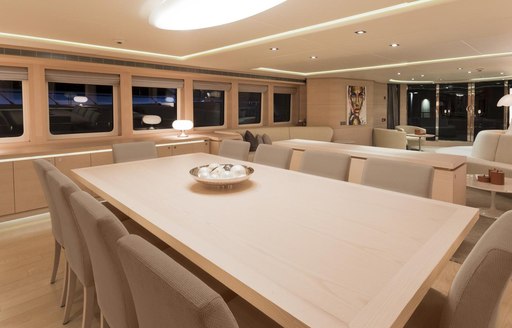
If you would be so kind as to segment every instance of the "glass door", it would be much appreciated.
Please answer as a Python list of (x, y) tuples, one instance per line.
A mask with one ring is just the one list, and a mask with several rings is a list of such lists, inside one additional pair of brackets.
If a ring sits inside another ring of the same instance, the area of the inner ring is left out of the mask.
[(471, 116), (470, 108), (468, 108), (469, 102), (468, 83), (459, 83), (457, 84), (443, 84), (439, 85), (439, 109), (438, 138), (441, 140), (458, 140), (465, 141), (468, 137), (468, 116)]
[(492, 82), (481, 82), (475, 83), (474, 112), (474, 116), (475, 120), (474, 125), (474, 137), (482, 130), (495, 129), (504, 129), (504, 108), (497, 106), (498, 101), (505, 93), (505, 86), (504, 81), (494, 81)]
[(407, 103), (408, 113), (407, 117), (408, 125), (419, 126), (425, 128), (429, 134), (435, 134), (436, 118), (436, 86), (432, 83), (427, 85), (409, 85), (407, 92)]

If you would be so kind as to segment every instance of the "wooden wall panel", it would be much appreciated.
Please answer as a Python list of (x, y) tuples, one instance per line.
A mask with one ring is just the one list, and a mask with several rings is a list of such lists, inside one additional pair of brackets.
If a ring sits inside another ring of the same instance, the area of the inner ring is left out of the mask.
[[(15, 209), (16, 213), (47, 207), (47, 205), (43, 190), (40, 184), (40, 182), (33, 166), (32, 160), (22, 160), (13, 162), (14, 175)], [(54, 163), (53, 159), (48, 159), (52, 164)]]
[(5, 215), (14, 213), (15, 210), (14, 205), (14, 181), (13, 162), (8, 162), (6, 163), (0, 163), (0, 215)]

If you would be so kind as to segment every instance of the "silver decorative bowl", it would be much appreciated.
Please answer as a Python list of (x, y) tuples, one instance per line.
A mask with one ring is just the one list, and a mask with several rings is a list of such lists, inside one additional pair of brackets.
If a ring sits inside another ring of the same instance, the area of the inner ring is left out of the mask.
[[(189, 171), (190, 175), (197, 181), (204, 184), (208, 185), (221, 186), (231, 186), (242, 182), (248, 180), (254, 172), (254, 168), (243, 165), (239, 165), (245, 169), (245, 175), (237, 177), (228, 178), (216, 177), (199, 177), (198, 174), (201, 168), (209, 167), (211, 165), (209, 164), (193, 168)], [(227, 172), (236, 164), (219, 164), (219, 167), (223, 167)]]

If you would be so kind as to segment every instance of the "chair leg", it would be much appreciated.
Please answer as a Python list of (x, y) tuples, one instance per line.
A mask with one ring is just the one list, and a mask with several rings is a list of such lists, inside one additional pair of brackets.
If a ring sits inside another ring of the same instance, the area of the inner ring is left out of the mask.
[(95, 287), (93, 284), (92, 286), (86, 287), (84, 285), (83, 292), (84, 296), (83, 297), (83, 309), (82, 328), (88, 328), (92, 326), (93, 317), (94, 317), (95, 294)]
[(69, 275), (69, 266), (67, 260), (65, 262), (65, 271), (63, 287), (61, 297), (60, 307), (64, 307), (66, 304), (66, 300), (68, 287)]
[(50, 283), (53, 284), (55, 283), (60, 259), (61, 251), (61, 246), (55, 239), (54, 244), (55, 242), (54, 249), (54, 257), (52, 274), (51, 276)]
[(75, 272), (74, 274), (73, 270), (69, 269), (69, 278), (68, 283), (67, 294), (63, 324), (67, 324), (69, 322), (70, 318), (71, 309), (73, 304), (75, 291), (76, 287), (76, 282), (77, 278)]

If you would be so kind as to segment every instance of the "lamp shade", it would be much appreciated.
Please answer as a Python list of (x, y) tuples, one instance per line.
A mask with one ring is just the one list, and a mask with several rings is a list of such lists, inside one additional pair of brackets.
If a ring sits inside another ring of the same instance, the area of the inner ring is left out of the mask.
[(512, 106), (512, 94), (507, 94), (509, 95), (505, 95), (498, 101), (497, 105), (498, 107), (505, 106)]
[(193, 128), (193, 122), (189, 120), (176, 120), (172, 123), (172, 127), (177, 130), (181, 130), (181, 134), (177, 137), (187, 137), (185, 131)]

